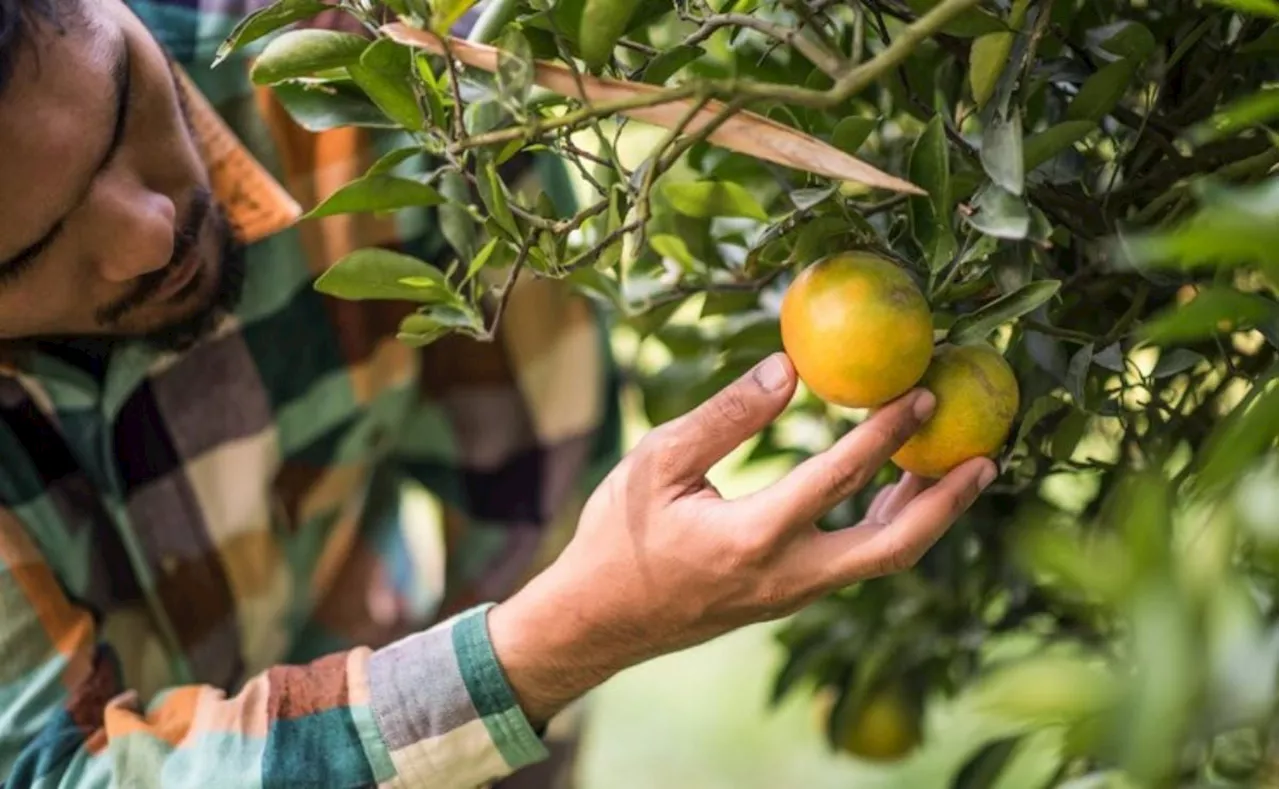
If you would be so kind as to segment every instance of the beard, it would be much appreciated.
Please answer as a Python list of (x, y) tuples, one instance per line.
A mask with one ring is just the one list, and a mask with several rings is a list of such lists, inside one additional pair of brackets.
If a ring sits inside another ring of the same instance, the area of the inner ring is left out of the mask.
[[(171, 260), (164, 267), (140, 277), (129, 294), (97, 310), (95, 319), (107, 330), (135, 309), (148, 304), (167, 278), (192, 252), (206, 223), (217, 241), (216, 282), (203, 303), (198, 305), (184, 317), (138, 335), (137, 339), (163, 350), (181, 351), (189, 348), (213, 330), (222, 316), (233, 311), (241, 296), (244, 279), (245, 255), (244, 245), (237, 240), (223, 211), (207, 189), (201, 188), (194, 192), (187, 222), (176, 230)], [(209, 266), (200, 269), (189, 283), (171, 297), (170, 301), (176, 304), (188, 302), (199, 293), (208, 291)]]
[[(221, 208), (216, 203), (211, 205), (209, 215), (218, 243), (218, 265), (215, 272), (216, 282), (210, 295), (187, 316), (145, 333), (138, 339), (162, 350), (185, 351), (213, 331), (223, 316), (231, 313), (239, 302), (243, 289), (245, 274), (245, 247), (236, 238)], [(172, 297), (177, 301), (186, 300), (204, 289), (205, 281), (210, 276), (207, 269), (201, 271), (181, 290)], [(161, 275), (150, 288), (152, 292), (163, 280), (163, 276), (175, 262), (153, 274)], [(181, 257), (174, 256), (174, 261), (182, 261)]]

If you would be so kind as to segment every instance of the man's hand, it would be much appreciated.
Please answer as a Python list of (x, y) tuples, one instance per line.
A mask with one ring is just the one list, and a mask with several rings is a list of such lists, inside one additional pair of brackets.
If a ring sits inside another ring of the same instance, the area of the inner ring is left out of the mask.
[(690, 646), (746, 624), (778, 618), (841, 586), (911, 567), (993, 479), (997, 470), (988, 458), (970, 460), (933, 485), (911, 475), (878, 494), (863, 521), (847, 529), (826, 533), (815, 527), (816, 519), (865, 485), (896, 450), (931, 414), (935, 400), (931, 393), (916, 389), (887, 405), (823, 453), (804, 462), (772, 486), (737, 500), (724, 500), (704, 476), (715, 463), (778, 416), (795, 391), (796, 373), (784, 354), (775, 354), (692, 412), (652, 430), (612, 472), (587, 502), (572, 542), (557, 561), (512, 598), (491, 610), (488, 621), (494, 649), (528, 717), (537, 724), (616, 672), (649, 658)]

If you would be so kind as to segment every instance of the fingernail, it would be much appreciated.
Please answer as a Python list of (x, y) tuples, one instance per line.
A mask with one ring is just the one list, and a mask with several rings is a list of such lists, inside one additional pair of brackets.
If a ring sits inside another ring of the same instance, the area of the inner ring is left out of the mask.
[(994, 464), (989, 462), (983, 465), (983, 467), (979, 473), (978, 478), (978, 485), (980, 489), (984, 489), (990, 485), (996, 477), (998, 472)]
[(916, 418), (922, 422), (931, 416), (936, 405), (936, 398), (929, 390), (922, 390), (916, 397), (912, 405), (912, 411)]
[(766, 391), (772, 392), (780, 389), (786, 385), (789, 377), (780, 354), (773, 354), (756, 367), (753, 374), (758, 384)]

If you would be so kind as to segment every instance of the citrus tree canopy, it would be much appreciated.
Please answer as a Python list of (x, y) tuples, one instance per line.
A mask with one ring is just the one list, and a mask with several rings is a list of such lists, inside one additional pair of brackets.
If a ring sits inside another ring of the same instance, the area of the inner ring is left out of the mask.
[[(1058, 770), (1043, 785), (1172, 787), (1251, 785), (1275, 769), (1277, 648), (1277, 4), (1264, 0), (490, 0), (465, 38), (448, 34), (471, 12), (471, 0), (282, 0), (242, 22), (222, 52), (251, 51), (254, 77), (308, 130), (360, 125), (399, 135), (402, 145), (312, 209), (311, 217), (429, 206), (439, 220), (451, 256), (429, 263), (382, 249), (360, 250), (337, 262), (316, 286), (339, 297), (412, 300), (422, 306), (401, 325), (401, 339), (417, 346), (454, 332), (488, 341), (519, 276), (561, 279), (596, 302), (637, 352), (620, 356), (654, 425), (682, 413), (786, 341), (807, 385), (783, 417), (745, 451), (745, 463), (793, 463), (824, 447), (882, 401), (923, 378), (956, 416), (901, 453), (900, 464), (930, 476), (960, 455), (993, 454), (1001, 477), (914, 571), (852, 587), (817, 603), (778, 628), (787, 655), (774, 694), (826, 694), (829, 741), (865, 758), (896, 759), (917, 748), (926, 703), (959, 697), (1010, 724), (955, 772), (954, 787), (992, 786), (1030, 737), (1055, 736)], [(578, 185), (576, 204), (509, 191), (502, 173), (520, 161)], [(335, 8), (349, 14), (365, 35), (294, 28), (293, 23)], [(822, 529), (855, 524), (870, 504), (871, 489), (824, 518)], [(973, 368), (1002, 383), (978, 387)]]

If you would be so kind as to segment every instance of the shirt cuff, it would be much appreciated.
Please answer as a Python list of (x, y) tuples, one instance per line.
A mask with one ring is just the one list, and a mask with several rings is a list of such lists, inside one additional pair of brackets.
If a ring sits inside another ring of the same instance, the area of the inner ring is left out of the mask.
[(403, 639), (370, 654), (368, 665), (369, 699), (373, 715), (401, 782), (443, 787), (472, 787), (492, 781), (549, 756), (548, 750), (523, 713), (492, 648), (487, 626), (488, 603), (470, 609), (428, 630)]

